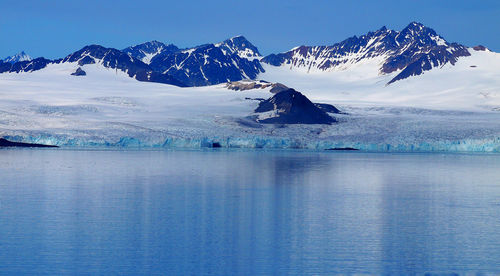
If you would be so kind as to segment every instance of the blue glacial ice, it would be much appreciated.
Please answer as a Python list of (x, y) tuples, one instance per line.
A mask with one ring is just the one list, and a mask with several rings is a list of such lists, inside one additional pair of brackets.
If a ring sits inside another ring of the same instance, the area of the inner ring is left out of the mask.
[(500, 137), (480, 139), (467, 139), (455, 141), (435, 141), (407, 143), (403, 142), (397, 143), (358, 142), (350, 141), (338, 141), (325, 139), (315, 140), (292, 138), (266, 137), (262, 136), (244, 137), (207, 137), (195, 138), (167, 137), (155, 140), (130, 137), (121, 137), (116, 140), (59, 137), (57, 136), (42, 135), (38, 136), (5, 136), (5, 138), (12, 141), (56, 145), (63, 147), (76, 148), (133, 148), (137, 149), (156, 148), (174, 149), (179, 148), (196, 149), (217, 147), (228, 148), (271, 149), (293, 149), (322, 150), (336, 148), (355, 148), (363, 151), (380, 152), (496, 152), (500, 152)]

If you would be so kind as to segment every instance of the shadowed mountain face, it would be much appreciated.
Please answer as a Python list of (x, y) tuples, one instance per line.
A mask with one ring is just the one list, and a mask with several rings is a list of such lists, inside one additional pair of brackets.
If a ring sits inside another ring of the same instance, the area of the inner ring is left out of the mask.
[(401, 31), (388, 30), (384, 27), (378, 30), (359, 37), (355, 36), (331, 46), (301, 46), (287, 52), (278, 54), (272, 54), (263, 58), (262, 62), (277, 66), (285, 65), (298, 68), (304, 68), (308, 71), (326, 71), (338, 69), (349, 69), (349, 66), (374, 58), (380, 58), (384, 61), (379, 69), (381, 74), (385, 74), (400, 71), (389, 83), (423, 73), (433, 68), (449, 63), (454, 65), (459, 57), (471, 55), (466, 47), (456, 43), (449, 43), (440, 36), (433, 30), (419, 23), (413, 22)]
[(126, 72), (131, 77), (141, 81), (146, 81), (163, 83), (176, 85), (179, 86), (185, 86), (185, 84), (168, 74), (162, 74), (153, 70), (149, 65), (119, 50), (111, 48), (107, 48), (99, 45), (89, 45), (74, 53), (69, 55), (60, 62), (77, 62), (80, 66), (97, 63), (101, 64), (105, 67), (120, 70)]
[(261, 101), (255, 112), (258, 116), (257, 121), (261, 123), (280, 124), (330, 124), (336, 122), (336, 119), (330, 116), (324, 111), (302, 94), (292, 89), (288, 89), (277, 93), (267, 100)]
[(151, 67), (155, 70), (162, 73), (171, 75), (190, 86), (200, 86), (217, 84), (246, 79), (255, 79), (259, 73), (264, 71), (258, 59), (260, 55), (256, 47), (243, 37), (240, 36), (229, 39), (217, 44), (207, 44), (196, 47), (175, 52), (166, 51), (154, 57), (151, 61)]
[(86, 72), (85, 71), (80, 68), (82, 67), (78, 67), (76, 71), (70, 75), (77, 76), (86, 76)]
[(40, 57), (42, 58), (37, 58), (32, 60), (28, 60), (16, 62), (15, 63), (5, 62), (0, 61), (0, 73), (9, 72), (13, 72), (17, 73), (24, 72), (31, 72), (39, 70), (44, 68), (49, 64), (53, 62), (53, 61)]
[(161, 42), (155, 41), (148, 42), (133, 46), (121, 50), (131, 56), (140, 60), (147, 64), (149, 64), (154, 57), (159, 54), (164, 53), (173, 53), (179, 51), (178, 47), (172, 44), (165, 44)]
[(105, 67), (124, 71), (131, 77), (141, 81), (157, 82), (182, 86), (202, 86), (256, 78), (259, 73), (264, 71), (259, 61), (260, 55), (258, 49), (242, 36), (237, 36), (217, 44), (208, 44), (182, 50), (172, 44), (168, 45), (157, 41), (153, 41), (126, 48), (122, 51), (97, 45), (89, 45), (73, 53), (62, 59), (54, 61), (42, 58), (14, 63), (0, 61), (0, 73), (7, 72), (29, 72), (42, 69), (51, 63), (58, 63), (75, 62), (80, 66), (97, 63)]
[(242, 58), (261, 58), (261, 54), (260, 54), (258, 49), (243, 36), (237, 36), (226, 40), (215, 45), (220, 48), (223, 52), (232, 54), (236, 54)]
[(210, 85), (245, 79), (255, 79), (260, 72), (264, 72), (259, 60), (251, 60), (241, 57), (236, 53), (229, 52), (213, 44), (208, 44), (194, 48), (173, 53), (161, 54), (153, 58), (151, 65), (156, 71), (168, 74), (191, 86), (199, 86)]
[(168, 45), (155, 41), (149, 42), (124, 49), (124, 52), (149, 64), (154, 71), (171, 76), (190, 86), (199, 86), (210, 85), (245, 79), (255, 79), (259, 73), (264, 71), (259, 61), (260, 54), (257, 48), (241, 35), (216, 44), (207, 44), (192, 48), (186, 49), (180, 49), (174, 45)]

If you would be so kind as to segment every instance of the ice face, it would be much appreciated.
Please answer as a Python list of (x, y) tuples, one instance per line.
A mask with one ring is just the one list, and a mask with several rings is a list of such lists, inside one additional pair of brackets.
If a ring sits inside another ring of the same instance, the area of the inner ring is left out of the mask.
[(62, 137), (41, 135), (39, 136), (6, 136), (5, 138), (12, 141), (56, 145), (66, 147), (74, 147), (123, 148), (146, 148), (183, 149), (219, 148), (239, 148), (262, 149), (297, 149), (318, 150), (350, 148), (373, 152), (495, 152), (500, 153), (500, 137), (486, 139), (466, 139), (458, 141), (432, 141), (416, 143), (410, 143), (403, 141), (399, 143), (379, 143), (319, 140), (314, 140), (291, 138), (263, 137), (203, 137), (199, 138), (193, 137), (188, 138), (170, 137), (155, 140), (130, 137), (122, 137), (117, 140), (110, 140)]

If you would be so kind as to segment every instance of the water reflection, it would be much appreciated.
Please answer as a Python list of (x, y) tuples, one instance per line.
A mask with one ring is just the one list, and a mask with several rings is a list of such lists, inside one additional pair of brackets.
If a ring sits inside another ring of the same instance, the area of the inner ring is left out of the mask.
[(500, 268), (495, 260), (500, 258), (500, 237), (498, 233), (500, 206), (496, 202), (500, 195), (500, 187), (494, 185), (500, 165), (500, 156), (448, 155), (395, 155), (352, 153), (287, 152), (162, 151), (36, 151), (0, 151), (1, 194), (0, 229), (0, 274), (25, 273), (56, 274), (64, 273), (137, 274), (214, 274), (218, 275), (370, 273), (406, 274), (430, 272), (498, 272)]

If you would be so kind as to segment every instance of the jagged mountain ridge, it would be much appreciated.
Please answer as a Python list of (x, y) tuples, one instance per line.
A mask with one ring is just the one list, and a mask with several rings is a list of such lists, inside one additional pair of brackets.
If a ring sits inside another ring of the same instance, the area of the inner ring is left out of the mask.
[(164, 83), (184, 87), (187, 85), (168, 74), (162, 74), (153, 70), (150, 66), (122, 51), (112, 48), (108, 48), (98, 45), (88, 45), (62, 59), (54, 60), (46, 59), (42, 57), (27, 61), (16, 62), (12, 64), (7, 62), (0, 62), (0, 73), (9, 72), (13, 72), (17, 73), (24, 72), (31, 72), (43, 69), (49, 64), (68, 63), (77, 63), (79, 67), (88, 64), (100, 64), (104, 67), (123, 71), (131, 77), (140, 81)]
[(261, 57), (256, 47), (242, 36), (237, 36), (217, 44), (207, 44), (183, 50), (172, 44), (168, 45), (157, 41), (153, 41), (119, 50), (98, 45), (88, 45), (60, 60), (51, 60), (40, 58), (30, 61), (17, 62), (13, 64), (0, 61), (0, 73), (9, 72), (31, 72), (45, 68), (48, 64), (57, 63), (77, 62), (79, 66), (96, 63), (108, 68), (124, 71), (131, 77), (141, 81), (159, 82), (181, 86), (199, 86), (210, 85), (245, 79), (255, 79), (259, 73), (264, 71), (258, 59)]
[(260, 55), (256, 47), (254, 46), (243, 37), (238, 37), (216, 44), (207, 44), (175, 52), (164, 52), (154, 57), (150, 64), (153, 69), (162, 73), (171, 75), (185, 83), (191, 86), (199, 86), (210, 85), (246, 79), (255, 79), (260, 73), (265, 71), (262, 67), (258, 58), (250, 59), (249, 56), (258, 57)]
[(376, 31), (360, 36), (354, 36), (331, 46), (299, 46), (287, 52), (262, 57), (258, 49), (243, 36), (237, 36), (215, 44), (206, 44), (192, 48), (182, 49), (172, 44), (167, 44), (157, 41), (152, 41), (118, 50), (97, 45), (90, 45), (60, 60), (51, 60), (40, 58), (12, 63), (0, 60), (0, 72), (29, 72), (39, 70), (51, 63), (67, 62), (90, 63), (98, 63), (105, 67), (125, 71), (129, 76), (139, 80), (165, 83), (183, 86), (202, 86), (249, 79), (255, 79), (264, 72), (263, 63), (275, 66), (285, 66), (291, 69), (303, 69), (307, 72), (316, 71), (325, 71), (348, 70), (353, 66), (368, 60), (376, 60), (379, 74), (393, 74), (388, 84), (420, 74), (432, 69), (441, 67), (446, 64), (454, 65), (459, 58), (471, 55), (469, 49), (464, 45), (448, 42), (433, 30), (419, 23), (413, 22), (401, 31), (390, 30), (384, 27)]
[(245, 37), (240, 35), (233, 37), (215, 45), (215, 46), (220, 48), (224, 52), (228, 52), (232, 54), (237, 54), (240, 58), (254, 59), (258, 59), (262, 58), (262, 57), (257, 47), (250, 43)]
[(257, 48), (252, 44), (243, 36), (237, 36), (216, 44), (206, 44), (191, 48), (181, 49), (172, 44), (167, 45), (157, 41), (153, 41), (126, 48), (122, 51), (150, 65), (152, 69), (163, 74), (170, 75), (186, 84), (190, 86), (202, 86), (216, 84), (245, 79), (255, 79), (259, 73), (264, 71), (259, 61), (261, 56)]
[(181, 50), (176, 46), (172, 44), (166, 44), (155, 40), (153, 41), (147, 42), (133, 46), (127, 47), (121, 51), (124, 52), (132, 56), (133, 57), (138, 59), (147, 64), (150, 64), (152, 58), (161, 53), (167, 53), (165, 52), (172, 53)]
[(470, 55), (466, 47), (456, 43), (449, 43), (433, 30), (419, 23), (413, 22), (401, 31), (388, 30), (385, 26), (378, 30), (359, 37), (354, 36), (331, 46), (301, 46), (284, 53), (268, 55), (260, 61), (275, 66), (290, 66), (290, 68), (302, 68), (311, 71), (322, 71), (345, 70), (350, 66), (368, 59), (381, 58), (382, 62), (379, 69), (380, 75), (400, 71), (389, 83), (423, 73), (435, 67), (441, 66), (447, 63), (455, 64), (459, 57)]
[(171, 76), (154, 71), (149, 65), (137, 59), (122, 51), (112, 48), (108, 48), (98, 45), (89, 45), (74, 53), (69, 55), (60, 61), (61, 63), (70, 62), (77, 62), (79, 66), (98, 63), (107, 68), (120, 70), (126, 72), (131, 77), (141, 81), (146, 81), (163, 83), (176, 85), (179, 86), (185, 86), (185, 84)]
[(53, 61), (42, 57), (31, 60), (21, 61), (13, 63), (0, 61), (0, 73), (11, 72), (19, 73), (22, 72), (31, 72), (39, 70), (44, 68), (49, 64), (54, 62), (54, 61)]

